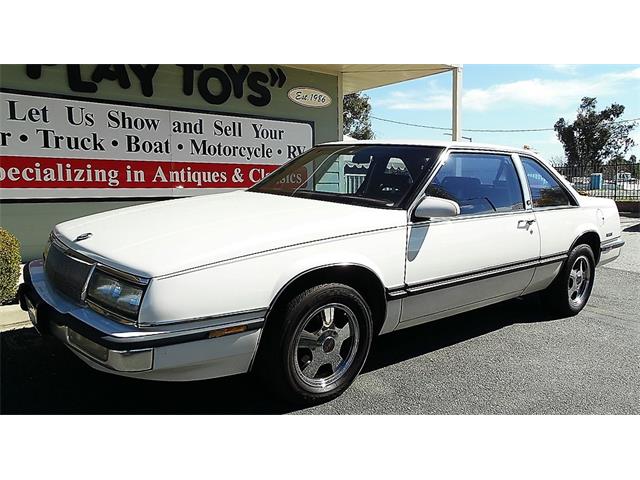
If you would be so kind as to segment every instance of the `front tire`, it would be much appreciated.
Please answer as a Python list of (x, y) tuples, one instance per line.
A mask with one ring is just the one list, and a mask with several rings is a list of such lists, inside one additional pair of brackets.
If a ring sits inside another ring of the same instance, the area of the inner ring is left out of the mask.
[(571, 251), (566, 261), (555, 280), (542, 294), (545, 302), (552, 312), (562, 316), (573, 316), (578, 314), (585, 306), (591, 294), (595, 278), (595, 260), (593, 252), (590, 246), (586, 244), (579, 244)]
[(311, 405), (331, 400), (344, 392), (353, 382), (365, 363), (373, 337), (373, 325), (370, 308), (360, 294), (354, 289), (346, 285), (334, 283), (316, 286), (306, 290), (288, 302), (281, 314), (269, 320), (261, 348), (261, 354), (256, 368), (263, 381), (285, 399), (293, 403)]

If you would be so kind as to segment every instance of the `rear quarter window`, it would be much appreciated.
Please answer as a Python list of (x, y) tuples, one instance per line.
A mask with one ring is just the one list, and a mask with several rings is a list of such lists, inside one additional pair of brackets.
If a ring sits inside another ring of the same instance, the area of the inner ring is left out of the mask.
[(553, 175), (544, 168), (540, 163), (533, 159), (528, 157), (521, 157), (521, 161), (529, 184), (533, 206), (540, 208), (550, 207), (569, 206), (573, 205), (571, 199), (565, 190), (553, 176)]

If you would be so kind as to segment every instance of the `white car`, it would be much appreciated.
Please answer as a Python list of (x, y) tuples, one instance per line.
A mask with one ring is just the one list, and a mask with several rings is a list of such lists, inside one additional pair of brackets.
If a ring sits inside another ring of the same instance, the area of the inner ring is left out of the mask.
[(55, 226), (43, 258), (27, 265), (19, 299), (40, 332), (54, 335), (94, 369), (137, 378), (176, 381), (206, 379), (257, 370), (267, 384), (292, 401), (313, 404), (337, 396), (353, 382), (366, 360), (373, 337), (539, 291), (549, 306), (562, 316), (576, 315), (585, 305), (592, 290), (596, 266), (616, 259), (623, 245), (618, 213), (614, 201), (581, 196), (550, 166), (531, 151), (466, 143), (406, 142), (341, 142), (319, 145), (286, 164), (248, 190), (146, 204), (69, 221)]

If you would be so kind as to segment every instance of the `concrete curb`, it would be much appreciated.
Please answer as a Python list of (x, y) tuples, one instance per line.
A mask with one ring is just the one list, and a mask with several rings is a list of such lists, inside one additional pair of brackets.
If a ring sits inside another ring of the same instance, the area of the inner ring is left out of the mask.
[(6, 305), (4, 306), (0, 306), (0, 332), (8, 331), (32, 326), (27, 313), (21, 309), (19, 305)]

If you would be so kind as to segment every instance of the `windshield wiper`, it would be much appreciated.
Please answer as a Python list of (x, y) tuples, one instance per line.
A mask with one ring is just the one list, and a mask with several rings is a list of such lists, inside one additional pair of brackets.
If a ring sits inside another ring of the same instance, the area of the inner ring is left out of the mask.
[(317, 196), (328, 197), (332, 199), (339, 200), (343, 199), (353, 201), (349, 203), (355, 202), (369, 203), (391, 207), (395, 204), (386, 200), (372, 198), (353, 195), (308, 190), (302, 190), (297, 190), (293, 196), (299, 195), (308, 197)]
[(345, 198), (372, 203), (388, 206), (392, 206), (395, 204), (392, 202), (390, 202), (386, 200), (378, 199), (367, 197), (363, 197), (355, 195), (340, 195), (340, 198)]

